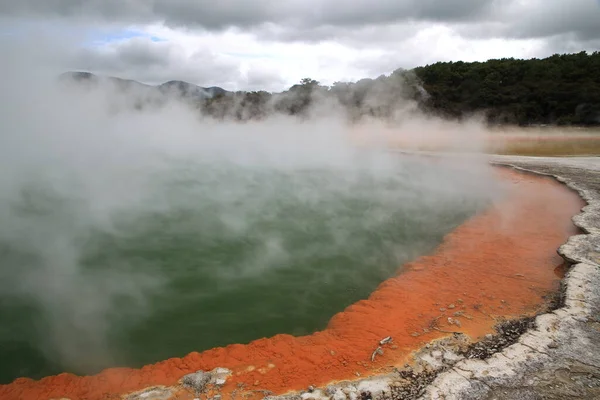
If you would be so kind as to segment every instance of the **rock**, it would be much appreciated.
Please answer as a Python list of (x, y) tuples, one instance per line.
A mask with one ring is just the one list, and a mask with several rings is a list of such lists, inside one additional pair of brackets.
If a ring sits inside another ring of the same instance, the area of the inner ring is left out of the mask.
[(335, 400), (346, 400), (347, 397), (345, 393), (340, 390), (336, 390), (334, 394), (332, 395), (332, 399)]
[(337, 390), (337, 388), (333, 386), (330, 385), (325, 388), (325, 393), (330, 396), (334, 395)]
[(165, 400), (170, 399), (173, 394), (172, 389), (162, 386), (154, 386), (142, 390), (128, 395), (123, 399), (128, 400)]
[(231, 373), (230, 369), (218, 367), (220, 368), (216, 368), (209, 372), (210, 378), (209, 383), (219, 386), (221, 386), (225, 384), (227, 379), (231, 374)]
[(231, 371), (229, 369), (220, 367), (218, 367), (211, 371), (212, 374), (222, 374), (227, 375), (231, 374)]
[(381, 347), (377, 347), (373, 353), (372, 353), (371, 357), (371, 361), (374, 362), (376, 355), (383, 355), (383, 349)]
[(194, 389), (197, 393), (201, 393), (205, 388), (211, 377), (211, 374), (200, 370), (194, 373), (189, 374), (184, 376), (181, 381), (184, 386)]
[(384, 338), (379, 342), (380, 345), (384, 345), (389, 343), (393, 341), (393, 340), (391, 336), (388, 336)]

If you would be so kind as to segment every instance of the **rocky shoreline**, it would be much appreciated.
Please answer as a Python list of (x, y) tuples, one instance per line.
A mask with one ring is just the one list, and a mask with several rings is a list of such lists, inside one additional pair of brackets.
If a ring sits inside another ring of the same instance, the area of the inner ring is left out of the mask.
[(403, 400), (414, 399), (472, 400), (479, 399), (499, 400), (522, 399), (600, 399), (600, 158), (579, 159), (572, 163), (563, 159), (516, 157), (494, 157), (491, 163), (535, 174), (551, 176), (578, 193), (588, 203), (572, 221), (585, 233), (573, 236), (559, 248), (559, 253), (572, 265), (562, 283), (560, 295), (551, 311), (532, 318), (525, 318), (498, 325), (496, 335), (490, 335), (482, 341), (467, 346), (458, 335), (430, 345), (415, 355), (416, 365), (403, 371), (358, 382), (346, 382), (311, 393), (274, 397), (269, 400), (316, 399), (350, 400), (383, 399)]

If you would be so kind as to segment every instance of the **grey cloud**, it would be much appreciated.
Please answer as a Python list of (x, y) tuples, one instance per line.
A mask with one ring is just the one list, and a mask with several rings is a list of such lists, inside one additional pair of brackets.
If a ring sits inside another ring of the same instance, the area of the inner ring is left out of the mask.
[(323, 25), (357, 26), (373, 23), (383, 23), (396, 21), (421, 20), (452, 21), (469, 19), (483, 15), (492, 0), (448, 0), (441, 2), (434, 0), (383, 0), (376, 2), (369, 0), (357, 0), (350, 2), (343, 0), (324, 1), (318, 0), (293, 0), (287, 1), (259, 0), (251, 2), (239, 0), (217, 2), (210, 0), (130, 0), (126, 1), (112, 0), (21, 0), (17, 1), (3, 0), (0, 3), (0, 13), (9, 15), (42, 16), (56, 16), (90, 18), (98, 18), (110, 21), (119, 20), (127, 22), (164, 22), (170, 25), (216, 29), (233, 26), (244, 27), (256, 26), (269, 22), (300, 27), (313, 27)]
[(276, 14), (276, 7), (271, 0), (263, 1), (242, 1), (230, 0), (226, 1), (200, 0), (177, 0), (173, 1), (163, 0), (153, 0), (153, 13), (167, 24), (172, 26), (183, 25), (194, 27), (199, 26), (209, 29), (217, 29), (234, 26), (245, 27), (251, 26), (280, 18)]
[(5, 15), (32, 16), (52, 16), (75, 17), (97, 17), (101, 16), (111, 20), (121, 16), (130, 18), (134, 11), (139, 15), (151, 15), (151, 8), (144, 6), (142, 2), (125, 1), (121, 2), (113, 0), (102, 1), (92, 0), (87, 1), (75, 0), (49, 0), (43, 1), (31, 0), (14, 2), (9, 0), (2, 0), (0, 3), (0, 13)]
[(313, 21), (312, 25), (361, 26), (369, 24), (386, 23), (401, 21), (419, 20), (426, 21), (443, 21), (447, 22), (469, 20), (486, 14), (491, 0), (448, 0), (444, 1), (428, 0), (382, 0), (375, 2), (371, 0), (355, 0), (351, 2), (338, 0), (336, 1), (316, 1), (308, 7), (307, 16)]
[(28, 0), (15, 2), (8, 0), (0, 0), (0, 13), (7, 15), (30, 16), (51, 16), (91, 18), (102, 18), (108, 20), (125, 20), (130, 21), (133, 19), (140, 21), (147, 21), (153, 19), (153, 3), (136, 0), (127, 0), (123, 1), (115, 0)]
[(285, 81), (281, 75), (275, 70), (268, 69), (263, 66), (253, 65), (248, 70), (245, 75), (245, 78), (243, 86), (249, 90), (262, 90), (279, 91), (285, 85)]
[(594, 0), (571, 0), (567, 2), (563, 0), (534, 0), (526, 2), (515, 1), (505, 2), (497, 0), (491, 8), (490, 18), (479, 23), (464, 23), (457, 25), (457, 31), (467, 38), (511, 38), (520, 39), (543, 38), (565, 35), (573, 36), (582, 41), (600, 38), (600, 1)]
[(267, 24), (251, 29), (254, 34), (262, 39), (277, 41), (314, 42), (318, 42), (327, 39), (333, 39), (338, 42), (344, 44), (357, 48), (364, 47), (372, 47), (384, 44), (398, 43), (407, 39), (417, 34), (420, 28), (425, 27), (426, 23), (408, 21), (404, 23), (363, 25), (359, 27), (324, 25), (312, 28), (297, 28), (293, 29), (273, 24)]
[(215, 85), (227, 88), (234, 89), (240, 79), (240, 67), (233, 62), (220, 59), (209, 51), (200, 50), (190, 56), (186, 55), (183, 49), (176, 44), (169, 42), (153, 42), (147, 38), (135, 38), (129, 40), (99, 47), (83, 48), (73, 52), (70, 57), (70, 64), (73, 69), (92, 70), (101, 74), (133, 79), (152, 84), (158, 84), (174, 79), (187, 81), (195, 84), (211, 86)]
[(248, 26), (264, 22), (269, 16), (269, 0), (260, 2), (231, 1), (217, 2), (210, 0), (62, 0), (24, 0), (20, 1), (0, 0), (0, 14), (19, 16), (56, 16), (70, 18), (93, 19), (100, 19), (108, 22), (117, 21), (128, 23), (142, 23), (163, 22), (169, 25), (176, 26), (182, 25), (212, 29), (234, 26)]
[(122, 63), (129, 66), (156, 67), (165, 67), (169, 65), (169, 61), (171, 57), (172, 47), (165, 43), (161, 43), (155, 44), (143, 38), (135, 38), (124, 43), (116, 49), (116, 56)]
[(254, 1), (236, 0), (217, 1), (207, 0), (0, 0), (0, 14), (15, 16), (38, 17), (58, 16), (67, 18), (126, 23), (164, 23), (172, 27), (182, 27), (218, 30), (234, 27), (253, 30), (268, 39), (284, 41), (293, 40), (315, 41), (325, 39), (337, 39), (356, 28), (412, 22), (436, 22), (455, 26), (465, 35), (471, 37), (537, 38), (573, 33), (583, 39), (600, 38), (600, 3), (596, 0), (532, 0), (528, 1), (510, 0), (344, 0), (258, 0)]
[(514, 22), (509, 24), (509, 29), (505, 36), (511, 36), (511, 31), (514, 36), (529, 38), (534, 37), (544, 37), (567, 34), (573, 34), (583, 40), (587, 40), (600, 37), (600, 2), (593, 0), (572, 0), (568, 2), (557, 0), (550, 0), (542, 2), (538, 0), (538, 2), (530, 3), (525, 3), (520, 7), (515, 7), (513, 10), (509, 9), (508, 18)]
[(592, 52), (600, 50), (600, 37), (588, 40), (582, 40), (574, 34), (568, 34), (551, 38), (545, 42), (543, 47), (540, 52), (540, 56), (552, 54), (575, 53), (582, 51)]

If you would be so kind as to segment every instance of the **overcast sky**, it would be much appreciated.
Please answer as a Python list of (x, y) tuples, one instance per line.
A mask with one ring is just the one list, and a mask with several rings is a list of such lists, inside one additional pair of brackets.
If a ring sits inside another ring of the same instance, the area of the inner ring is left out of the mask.
[[(564, 52), (595, 51), (600, 49), (600, 0), (219, 0), (0, 0), (0, 44), (17, 43), (35, 38), (38, 52), (54, 57), (53, 61), (62, 68), (83, 70), (137, 80), (154, 84), (176, 79), (206, 86), (220, 86), (230, 90), (258, 90), (281, 91), (307, 76), (328, 84), (388, 74), (398, 67), (410, 68), (440, 61), (471, 61), (507, 57), (523, 58), (542, 57)], [(62, 43), (61, 51), (52, 51), (52, 43)]]

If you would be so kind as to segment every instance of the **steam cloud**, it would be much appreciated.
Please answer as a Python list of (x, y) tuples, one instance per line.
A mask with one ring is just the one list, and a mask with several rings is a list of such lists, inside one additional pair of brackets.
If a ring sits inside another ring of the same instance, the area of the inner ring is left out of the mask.
[[(92, 369), (118, 358), (109, 347), (110, 324), (116, 318), (133, 322), (147, 312), (149, 296), (164, 289), (165, 281), (159, 270), (148, 264), (144, 269), (126, 265), (91, 267), (85, 259), (86, 251), (94, 250), (94, 235), (102, 232), (122, 238), (128, 215), (153, 215), (183, 206), (165, 191), (173, 182), (164, 178), (174, 172), (184, 187), (200, 169), (208, 175), (206, 185), (187, 191), (186, 206), (201, 198), (213, 198), (213, 204), (237, 204), (218, 213), (219, 221), (232, 231), (254, 229), (249, 220), (279, 187), (264, 186), (264, 197), (247, 198), (247, 186), (266, 181), (245, 176), (242, 183), (226, 171), (276, 172), (288, 180), (299, 172), (322, 168), (332, 172), (328, 180), (297, 188), (290, 195), (317, 204), (323, 196), (354, 189), (402, 206), (425, 202), (432, 208), (454, 206), (464, 201), (488, 200), (499, 192), (484, 162), (478, 159), (468, 173), (462, 164), (443, 165), (427, 161), (408, 164), (386, 150), (393, 142), (450, 140), (456, 146), (479, 147), (482, 130), (478, 124), (458, 125), (416, 115), (410, 104), (403, 104), (400, 111), (410, 110), (410, 117), (398, 119), (393, 126), (372, 120), (350, 126), (334, 104), (316, 103), (311, 119), (300, 121), (289, 117), (271, 116), (260, 122), (245, 123), (219, 122), (203, 116), (175, 99), (155, 109), (138, 111), (127, 107), (135, 93), (122, 93), (108, 84), (92, 90), (64, 86), (56, 80), (59, 71), (50, 64), (31, 65), (41, 60), (28, 45), (23, 50), (5, 49), (9, 62), (0, 63), (0, 119), (3, 123), (0, 145), (0, 304), (20, 306), (24, 310), (37, 309), (31, 339), (48, 356), (76, 369)], [(278, 237), (265, 236), (263, 252), (235, 277), (257, 275), (287, 254)], [(402, 182), (404, 191), (376, 191), (362, 183), (387, 178)], [(364, 225), (388, 216), (365, 213)], [(344, 231), (333, 236), (343, 242)], [(1, 326), (0, 336), (10, 326)]]

